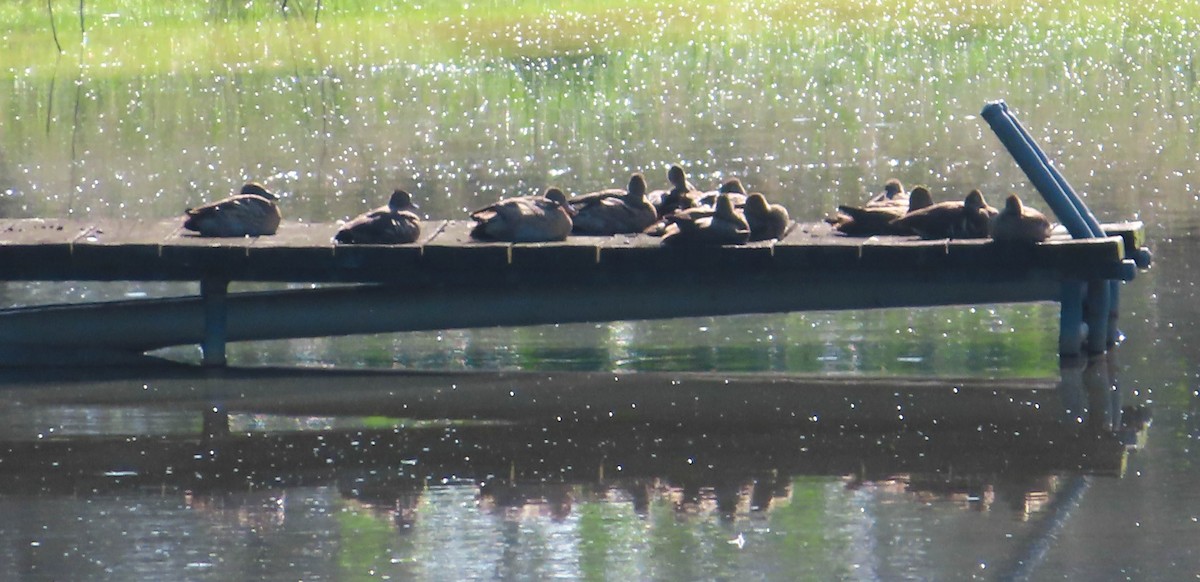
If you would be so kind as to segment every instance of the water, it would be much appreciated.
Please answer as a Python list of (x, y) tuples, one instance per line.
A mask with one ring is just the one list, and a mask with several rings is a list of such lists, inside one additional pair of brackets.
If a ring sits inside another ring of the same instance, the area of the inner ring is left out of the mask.
[[(64, 54), (57, 58), (39, 7), (0, 13), (14, 27), (0, 34), (0, 210), (7, 216), (110, 216), (164, 218), (255, 178), (282, 192), (286, 218), (330, 222), (376, 205), (393, 186), (415, 191), (428, 218), (457, 217), (498, 197), (559, 185), (574, 193), (622, 184), (631, 171), (645, 171), (657, 186), (668, 163), (682, 162), (701, 186), (735, 174), (807, 222), (897, 176), (947, 199), (977, 185), (996, 203), (1009, 191), (1037, 197), (977, 114), (986, 99), (1004, 98), (1102, 221), (1145, 220), (1156, 265), (1122, 288), (1122, 329), (1129, 339), (1105, 360), (1059, 369), (1055, 306), (1037, 305), (728, 317), (249, 343), (230, 347), (231, 363), (256, 369), (214, 376), (178, 369), (5, 373), (0, 418), (0, 577), (33, 580), (388, 579), (1180, 579), (1200, 576), (1200, 517), (1194, 444), (1200, 435), (1195, 251), (1200, 228), (1194, 6), (1092, 2), (1041, 8), (946, 3), (739, 3), (714, 7), (630, 4), (621, 9), (514, 2), (373, 9), (370, 3), (327, 3), (315, 27), (313, 5), (285, 20), (263, 3), (166, 9), (131, 1), (90, 3), (86, 43), (71, 12), (57, 12)], [(4, 286), (6, 305), (193, 293), (188, 285), (37, 283)], [(194, 363), (196, 348), (176, 348), (159, 355)], [(473, 420), (484, 411), (517, 423)], [(1150, 415), (1149, 429), (1120, 425)]]

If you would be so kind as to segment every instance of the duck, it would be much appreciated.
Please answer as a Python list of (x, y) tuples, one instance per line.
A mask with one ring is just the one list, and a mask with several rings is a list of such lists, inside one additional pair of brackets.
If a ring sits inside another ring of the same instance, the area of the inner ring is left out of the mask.
[(884, 183), (884, 191), (871, 198), (866, 202), (866, 207), (885, 206), (899, 206), (903, 208), (908, 206), (908, 199), (911, 193), (907, 194), (901, 181), (896, 178), (890, 178)]
[(601, 196), (596, 194), (573, 198), (569, 202), (575, 213), (573, 219), (573, 233), (587, 235), (610, 235), (626, 233), (640, 233), (657, 220), (657, 213), (654, 207), (646, 198), (646, 183), (644, 175), (640, 173), (634, 173), (630, 178), (625, 194), (618, 196)]
[(572, 230), (572, 219), (573, 211), (564, 192), (557, 187), (550, 187), (542, 195), (508, 198), (471, 212), (470, 217), (477, 222), (470, 233), (476, 239), (515, 242), (548, 242), (565, 240)]
[(1050, 222), (1042, 212), (1024, 205), (1018, 195), (1014, 193), (1009, 195), (1006, 199), (1004, 208), (995, 216), (990, 219), (989, 230), (991, 238), (997, 241), (1027, 243), (1035, 243), (1044, 241), (1049, 237), (1052, 226)]
[(980, 190), (974, 189), (961, 201), (946, 201), (930, 205), (895, 219), (891, 223), (892, 227), (907, 229), (926, 239), (955, 238), (987, 238), (990, 218), (997, 215), (998, 211), (987, 204)]
[(729, 194), (718, 195), (714, 210), (698, 208), (678, 212), (673, 215), (662, 240), (662, 244), (695, 246), (706, 245), (733, 245), (744, 244), (749, 240), (751, 233), (750, 226), (745, 217), (738, 213)]
[(756, 192), (748, 195), (743, 210), (744, 215), (750, 229), (750, 241), (759, 241), (777, 239), (781, 238), (790, 224), (790, 218), (786, 208), (778, 204), (769, 204), (763, 194)]
[(186, 217), (182, 227), (205, 237), (234, 237), (274, 235), (281, 221), (281, 214), (277, 204), (278, 198), (258, 182), (249, 182), (242, 186), (238, 194), (224, 199), (185, 210)]
[(904, 196), (905, 202), (904, 206), (888, 201), (874, 203), (870, 200), (862, 207), (843, 205), (839, 205), (837, 217), (828, 220), (838, 231), (848, 236), (900, 235), (916, 234), (909, 228), (893, 223), (899, 218), (933, 204), (932, 197), (928, 189), (923, 186), (915, 186), (911, 192)]
[(412, 210), (418, 207), (412, 200), (411, 194), (401, 189), (395, 189), (387, 204), (361, 214), (343, 225), (334, 236), (336, 242), (346, 244), (405, 244), (414, 242), (420, 236), (421, 226), (419, 216)]
[(689, 181), (682, 166), (676, 164), (669, 167), (667, 174), (667, 178), (672, 187), (668, 190), (656, 191), (651, 193), (647, 196), (655, 207), (658, 218), (661, 219), (679, 210), (684, 210), (693, 206), (693, 200), (687, 194), (698, 191)]
[(747, 191), (740, 179), (735, 177), (724, 181), (716, 191), (698, 192), (691, 194), (693, 201), (693, 206), (705, 206), (714, 207), (718, 198), (723, 194), (729, 195), (731, 201), (736, 208), (740, 208), (744, 206), (748, 195)]

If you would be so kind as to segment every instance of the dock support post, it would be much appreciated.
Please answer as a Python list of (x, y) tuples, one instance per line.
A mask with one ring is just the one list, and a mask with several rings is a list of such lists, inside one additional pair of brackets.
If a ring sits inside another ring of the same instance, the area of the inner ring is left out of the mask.
[(1060, 304), (1060, 328), (1059, 349), (1060, 357), (1071, 357), (1081, 355), (1084, 334), (1082, 330), (1083, 322), (1084, 284), (1079, 281), (1068, 281), (1063, 283)]
[(227, 315), (227, 303), (228, 281), (220, 278), (206, 277), (200, 281), (200, 290), (204, 314), (204, 336), (202, 344), (202, 366), (209, 367), (222, 367), (226, 365)]
[(1121, 342), (1125, 337), (1118, 327), (1119, 311), (1120, 281), (1112, 280), (1110, 284), (1109, 312), (1108, 321), (1108, 332), (1107, 345), (1111, 347), (1115, 346)]
[(1110, 301), (1111, 289), (1108, 280), (1093, 280), (1088, 282), (1087, 286), (1085, 308), (1085, 317), (1088, 328), (1086, 346), (1089, 353), (1094, 354), (1104, 353), (1107, 349), (1109, 337)]

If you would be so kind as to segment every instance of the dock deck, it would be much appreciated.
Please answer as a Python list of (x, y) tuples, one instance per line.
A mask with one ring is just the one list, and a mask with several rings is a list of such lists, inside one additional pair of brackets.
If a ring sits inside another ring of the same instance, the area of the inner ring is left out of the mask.
[(234, 281), (338, 283), (377, 283), (415, 285), (443, 283), (460, 275), (483, 285), (483, 273), (554, 279), (604, 275), (654, 279), (666, 273), (727, 276), (755, 274), (812, 276), (817, 273), (918, 271), (932, 276), (943, 270), (974, 274), (1047, 270), (1066, 278), (1096, 278), (1130, 280), (1135, 274), (1128, 262), (1144, 244), (1142, 224), (1137, 222), (1104, 225), (1108, 238), (1080, 240), (1061, 232), (1042, 244), (1026, 247), (999, 245), (987, 239), (929, 240), (900, 236), (846, 237), (824, 224), (794, 223), (783, 239), (720, 247), (668, 247), (660, 244), (661, 239), (649, 235), (571, 236), (565, 242), (543, 243), (484, 242), (470, 238), (470, 221), (432, 221), (424, 224), (422, 237), (416, 243), (400, 245), (345, 245), (332, 242), (338, 223), (283, 222), (275, 236), (205, 239), (182, 229), (180, 220), (85, 220), (32, 218), (0, 220), (0, 280), (91, 280), (198, 281), (211, 278)]
[[(139, 353), (164, 346), (201, 343), (214, 363), (222, 363), (225, 341), (494, 326), (799, 311), (1042, 301), (1075, 302), (1076, 289), (1090, 281), (1129, 281), (1149, 263), (1142, 225), (1136, 222), (1104, 225), (1106, 238), (1073, 239), (1064, 233), (1036, 246), (1013, 246), (986, 240), (930, 240), (893, 236), (853, 238), (840, 235), (824, 224), (796, 223), (781, 240), (722, 247), (667, 247), (648, 235), (574, 236), (558, 243), (518, 244), (473, 241), (469, 221), (426, 222), (419, 242), (403, 245), (339, 245), (332, 242), (338, 224), (285, 222), (274, 237), (202, 238), (182, 230), (180, 220), (0, 219), (0, 280), (15, 281), (199, 281), (202, 292), (197, 296), (17, 308), (0, 311), (0, 359), (26, 361), (30, 353), (54, 346)], [(355, 284), (228, 294), (228, 283), (238, 281)], [(1064, 354), (1079, 338), (1073, 328), (1064, 332)]]

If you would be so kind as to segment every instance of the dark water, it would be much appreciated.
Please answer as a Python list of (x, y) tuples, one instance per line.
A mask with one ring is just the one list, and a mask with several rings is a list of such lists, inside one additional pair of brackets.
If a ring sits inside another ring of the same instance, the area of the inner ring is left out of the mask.
[[(0, 91), (0, 180), (6, 215), (165, 217), (251, 177), (282, 191), (288, 219), (332, 220), (354, 214), (396, 185), (411, 188), (431, 218), (456, 217), (485, 201), (558, 183), (576, 192), (622, 183), (629, 173), (683, 161), (702, 185), (735, 174), (787, 205), (796, 219), (813, 221), (894, 175), (946, 197), (978, 185), (996, 201), (1009, 190), (1037, 197), (976, 115), (986, 99), (1005, 97), (1102, 221), (1145, 220), (1156, 264), (1122, 288), (1121, 327), (1128, 339), (1107, 357), (1059, 366), (1057, 308), (1047, 304), (713, 318), (265, 342), (230, 347), (234, 371), (207, 374), (192, 369), (12, 371), (0, 377), (0, 579), (40, 580), (662, 579), (850, 580), (1173, 580), (1200, 577), (1200, 498), (1194, 441), (1200, 436), (1200, 336), (1195, 258), (1200, 227), (1193, 18), (1185, 11), (1140, 18), (1123, 9), (1023, 15), (1001, 11), (994, 21), (911, 10), (895, 20), (909, 34), (891, 35), (863, 16), (838, 13), (793, 27), (777, 16), (747, 17), (766, 31), (757, 36), (706, 28), (696, 38), (632, 39), (548, 57), (483, 46), (452, 57), (325, 52), (287, 61), (287, 67), (218, 65), (191, 72), (106, 73), (93, 56), (85, 68), (10, 70)], [(5, 304), (63, 302), (195, 292), (182, 284), (7, 284)], [(196, 362), (195, 347), (160, 353), (175, 361)], [(294, 32), (340, 39), (333, 19), (323, 32)], [(632, 11), (628, 30), (651, 27)]]

